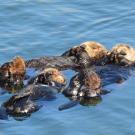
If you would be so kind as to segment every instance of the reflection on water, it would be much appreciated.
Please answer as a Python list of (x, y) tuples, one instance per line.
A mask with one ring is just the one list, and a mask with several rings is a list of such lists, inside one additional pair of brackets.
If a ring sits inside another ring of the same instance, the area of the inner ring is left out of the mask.
[[(103, 0), (102, 2), (85, 0), (70, 1), (54, 0), (51, 1), (47, 0), (34, 0), (36, 1), (28, 0), (6, 0), (0, 2), (0, 59), (1, 57), (0, 64), (10, 60), (16, 55), (20, 55), (27, 59), (33, 58), (45, 55), (59, 55), (72, 46), (88, 40), (94, 40), (100, 42), (110, 49), (114, 44), (122, 42), (131, 44), (135, 47), (134, 37), (135, 5), (132, 0), (126, 1), (121, 0), (115, 1), (109, 0)], [(33, 114), (30, 118), (20, 122), (15, 120), (11, 116), (8, 121), (0, 121), (1, 134), (17, 135), (37, 134), (41, 135), (44, 134), (54, 135), (52, 134), (67, 135), (71, 134), (86, 135), (93, 134), (98, 135), (98, 134), (102, 135), (107, 134), (112, 135), (117, 134), (122, 135), (135, 134), (135, 122), (134, 124), (135, 117), (134, 90), (135, 86), (134, 81), (135, 83), (134, 72), (133, 76), (128, 80), (122, 84), (118, 85), (108, 86), (108, 89), (114, 89), (111, 93), (104, 96), (102, 102), (96, 106), (87, 107), (79, 105), (70, 109), (63, 111), (58, 111), (58, 108), (61, 103), (65, 103), (69, 100), (60, 94), (56, 101), (50, 102), (45, 102), (44, 107), (37, 112)], [(0, 102), (1, 103), (7, 100), (11, 95), (7, 94), (1, 95)], [(71, 72), (66, 73), (67, 77), (72, 77)]]
[(80, 102), (81, 105), (86, 106), (95, 106), (101, 102), (102, 100), (103, 99), (99, 96), (100, 97), (96, 97), (89, 99), (82, 99)]

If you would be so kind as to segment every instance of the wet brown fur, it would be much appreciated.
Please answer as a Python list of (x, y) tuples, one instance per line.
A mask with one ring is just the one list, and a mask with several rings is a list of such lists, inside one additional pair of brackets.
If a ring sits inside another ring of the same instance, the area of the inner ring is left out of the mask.
[(10, 62), (3, 64), (0, 69), (1, 73), (6, 75), (7, 74), (18, 76), (24, 76), (25, 72), (25, 64), (24, 59), (18, 56), (19, 57), (16, 57)]
[(99, 90), (101, 86), (101, 80), (97, 73), (96, 73), (93, 71), (92, 70), (89, 74), (84, 77), (84, 83), (85, 87), (86, 87), (91, 90), (99, 91)]

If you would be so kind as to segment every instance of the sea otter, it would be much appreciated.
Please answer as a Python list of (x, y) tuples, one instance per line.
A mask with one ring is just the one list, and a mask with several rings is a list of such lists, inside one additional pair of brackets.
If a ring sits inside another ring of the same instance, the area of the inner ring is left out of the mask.
[(92, 41), (87, 41), (78, 46), (76, 46), (67, 51), (60, 56), (48, 57), (43, 57), (35, 59), (29, 60), (26, 61), (26, 67), (31, 68), (43, 69), (43, 68), (47, 67), (51, 67), (56, 68), (60, 70), (64, 70), (69, 69), (77, 70), (80, 66), (81, 64), (86, 63), (89, 65), (98, 65), (102, 64), (102, 65), (107, 61), (108, 51), (104, 46), (99, 43)]

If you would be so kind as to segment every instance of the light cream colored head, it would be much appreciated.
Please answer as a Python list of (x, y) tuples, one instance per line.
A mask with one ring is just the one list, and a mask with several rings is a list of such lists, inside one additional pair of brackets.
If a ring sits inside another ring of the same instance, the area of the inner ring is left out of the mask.
[(66, 79), (65, 78), (59, 70), (55, 68), (47, 68), (42, 72), (47, 75), (51, 78), (51, 80), (57, 83), (62, 84), (66, 83)]
[[(114, 53), (118, 56), (119, 54), (123, 55), (126, 59), (132, 62), (133, 61), (135, 61), (135, 49), (130, 46), (126, 44), (118, 44), (112, 48), (112, 53)], [(120, 58), (116, 58), (118, 59)]]
[(101, 44), (97, 42), (93, 41), (88, 41), (83, 43), (79, 46), (82, 46), (90, 57), (91, 58), (95, 58), (99, 59), (101, 57), (108, 54), (106, 53), (108, 52), (106, 48)]

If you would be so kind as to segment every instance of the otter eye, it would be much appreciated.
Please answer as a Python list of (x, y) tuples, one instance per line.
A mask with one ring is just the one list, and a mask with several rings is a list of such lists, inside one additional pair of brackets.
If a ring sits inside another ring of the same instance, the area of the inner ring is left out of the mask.
[(123, 50), (121, 50), (120, 53), (122, 55), (127, 55), (127, 53)]

